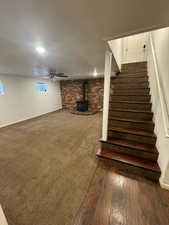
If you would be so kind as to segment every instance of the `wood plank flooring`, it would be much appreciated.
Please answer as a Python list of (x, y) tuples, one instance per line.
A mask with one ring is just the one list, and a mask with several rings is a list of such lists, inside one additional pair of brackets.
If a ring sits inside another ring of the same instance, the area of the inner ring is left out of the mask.
[(112, 166), (111, 162), (103, 160), (98, 162), (97, 168), (85, 198), (78, 212), (73, 225), (169, 225), (169, 192), (165, 190), (160, 188), (159, 184), (154, 183), (154, 182), (141, 177), (139, 178), (133, 175), (127, 175), (123, 170), (123, 172)]

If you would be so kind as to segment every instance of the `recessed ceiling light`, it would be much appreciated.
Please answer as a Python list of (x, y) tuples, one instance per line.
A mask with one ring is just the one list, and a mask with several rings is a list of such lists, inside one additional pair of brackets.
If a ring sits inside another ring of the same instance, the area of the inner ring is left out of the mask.
[(95, 77), (98, 75), (95, 67), (93, 74), (94, 78)]
[(38, 46), (37, 48), (36, 46), (36, 51), (40, 54), (42, 55), (45, 54), (46, 51), (44, 47)]

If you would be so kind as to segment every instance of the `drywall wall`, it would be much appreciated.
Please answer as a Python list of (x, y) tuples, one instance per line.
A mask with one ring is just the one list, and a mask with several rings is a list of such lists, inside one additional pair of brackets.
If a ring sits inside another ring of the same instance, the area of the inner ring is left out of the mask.
[[(167, 89), (167, 84), (169, 84), (169, 50), (168, 52), (169, 46), (169, 28), (151, 32), (148, 55), (148, 73), (149, 77), (152, 102), (152, 109), (154, 113), (155, 131), (157, 138), (157, 148), (159, 152), (159, 157), (158, 162), (162, 172), (162, 177), (161, 175), (160, 181), (163, 187), (169, 187), (169, 150), (168, 152), (169, 146), (169, 139), (167, 136), (166, 129), (168, 117), (167, 119), (168, 115), (164, 113), (169, 105), (169, 99), (168, 97), (169, 93), (169, 89)], [(158, 86), (157, 77), (159, 78), (159, 84)], [(160, 98), (161, 95), (164, 98)], [(166, 104), (166, 109), (164, 108)], [(160, 88), (157, 87), (160, 86)]]
[(118, 66), (119, 70), (121, 70), (122, 58), (122, 39), (115, 39), (117, 40), (112, 40), (107, 43), (109, 44), (111, 51), (112, 49), (112, 52)]
[(122, 38), (122, 62), (125, 63), (139, 62), (146, 61), (147, 59), (147, 47), (148, 37), (148, 33), (141, 33), (141, 34), (129, 36), (124, 38)]
[(156, 31), (151, 32), (153, 40), (155, 50), (157, 59), (158, 68), (161, 80), (161, 84), (162, 84), (164, 89), (166, 100), (169, 107), (169, 87), (168, 89), (169, 81), (169, 28), (163, 28), (165, 29), (160, 29)]
[[(60, 109), (61, 107), (60, 82), (53, 83), (49, 81), (30, 78), (26, 78), (19, 76), (14, 76), (0, 75), (0, 79), (4, 86), (5, 94), (0, 96), (0, 127), (1, 127), (34, 117), (50, 112)], [(38, 92), (36, 88), (36, 82), (48, 82), (48, 92)]]

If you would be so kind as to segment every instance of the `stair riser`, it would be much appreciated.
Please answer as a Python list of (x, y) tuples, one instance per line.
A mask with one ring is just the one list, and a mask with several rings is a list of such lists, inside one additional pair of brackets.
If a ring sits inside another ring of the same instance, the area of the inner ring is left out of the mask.
[(140, 74), (146, 74), (147, 72), (147, 70), (145, 69), (122, 69), (121, 72), (123, 74), (137, 74), (135, 75)]
[(115, 153), (120, 153), (124, 154), (138, 157), (144, 159), (148, 159), (152, 161), (157, 161), (158, 156), (159, 155), (148, 152), (136, 149), (131, 148), (118, 145), (106, 143), (104, 142), (101, 143), (101, 148), (106, 150), (108, 151), (117, 152)]
[(142, 78), (147, 78), (148, 80), (148, 76), (146, 72), (142, 73), (143, 72), (139, 73), (120, 73), (118, 76), (119, 79), (128, 79), (132, 78), (130, 79), (135, 78), (139, 78), (137, 79)]
[(135, 68), (143, 69), (147, 69), (147, 62), (136, 62), (134, 63), (128, 63), (122, 64), (122, 69), (134, 69), (132, 68), (137, 69)]
[(110, 131), (109, 129), (108, 133), (108, 137), (111, 139), (112, 138), (116, 138), (135, 141), (142, 143), (153, 144), (153, 146), (156, 142), (156, 138), (155, 137), (151, 137), (150, 135), (150, 137), (139, 135), (132, 134), (130, 133), (126, 133), (118, 131)]
[(133, 118), (137, 119), (152, 120), (152, 118), (153, 114), (145, 113), (140, 113), (130, 112), (114, 111), (110, 111), (109, 114), (109, 116), (120, 117), (124, 118), (122, 117), (133, 119)]
[(138, 63), (128, 63), (122, 64), (122, 69), (125, 69), (123, 68), (128, 69), (135, 69), (139, 68), (140, 69), (147, 68), (147, 63), (145, 62), (140, 62)]
[(114, 85), (116, 83), (125, 83), (123, 84), (132, 83), (137, 83), (144, 82), (148, 82), (148, 77), (140, 78), (136, 77), (132, 78), (129, 77), (125, 78), (119, 78), (121, 77), (117, 78), (114, 80), (113, 81)]
[(130, 83), (124, 84), (126, 83), (122, 84), (114, 84), (114, 89), (120, 89), (118, 88), (122, 89), (135, 88), (135, 89), (139, 88), (137, 89), (142, 88), (148, 88), (149, 86), (148, 82), (142, 82), (138, 83)]
[(151, 124), (138, 123), (134, 122), (123, 121), (113, 120), (109, 120), (109, 126), (113, 126), (132, 129), (137, 129), (147, 131), (152, 131), (154, 130), (154, 126), (155, 125)]
[(146, 96), (142, 95), (143, 96), (139, 95), (141, 96), (137, 95), (136, 96), (134, 95), (135, 96), (129, 95), (125, 95), (121, 96), (119, 95), (115, 96), (117, 95), (112, 95), (110, 99), (111, 102), (111, 100), (120, 101), (137, 101), (150, 102), (150, 96), (148, 95), (144, 95)]
[(148, 89), (126, 89), (128, 90), (120, 89), (115, 89), (114, 92), (114, 94), (125, 95), (142, 95), (149, 94), (150, 90)]
[(128, 68), (126, 69), (131, 68), (147, 68), (147, 62), (137, 62), (133, 63), (128, 63), (122, 64), (122, 69), (124, 68)]
[(112, 165), (113, 165), (118, 168), (125, 172), (127, 174), (133, 174), (148, 178), (148, 179), (153, 180), (158, 182), (159, 180), (160, 174), (156, 172), (142, 168), (137, 167), (124, 163), (123, 163), (119, 161), (113, 160), (108, 158), (100, 157), (100, 158), (104, 160), (104, 159), (108, 159), (111, 160)]
[(110, 110), (112, 109), (113, 111), (113, 108), (130, 109), (141, 110), (150, 110), (151, 112), (151, 104), (145, 103), (146, 104), (132, 103), (133, 104), (129, 103), (125, 103), (111, 102), (110, 105)]
[(130, 70), (134, 70), (138, 71), (143, 70), (147, 70), (147, 65), (146, 64), (142, 65), (131, 65), (127, 64), (129, 65), (122, 65), (121, 69), (122, 71), (125, 70), (125, 71), (128, 70), (126, 71)]

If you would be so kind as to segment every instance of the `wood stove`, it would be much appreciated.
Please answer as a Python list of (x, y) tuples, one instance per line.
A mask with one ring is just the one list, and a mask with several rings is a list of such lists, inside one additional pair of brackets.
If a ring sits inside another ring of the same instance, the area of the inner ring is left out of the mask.
[(80, 101), (78, 101), (77, 100), (76, 105), (77, 103), (76, 110), (80, 112), (84, 112), (88, 111), (88, 100), (86, 98), (87, 94), (87, 90), (86, 92), (88, 83), (87, 81), (84, 81), (82, 85), (83, 97), (84, 98)]

